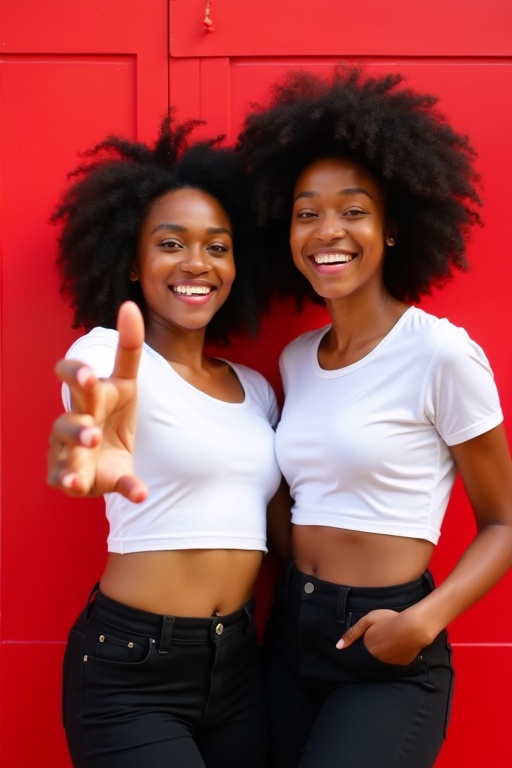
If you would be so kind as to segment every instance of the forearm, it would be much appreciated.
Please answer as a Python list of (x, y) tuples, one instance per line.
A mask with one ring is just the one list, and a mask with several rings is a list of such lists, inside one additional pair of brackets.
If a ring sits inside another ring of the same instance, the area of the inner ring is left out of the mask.
[(408, 610), (415, 615), (416, 620), (424, 627), (427, 641), (431, 641), (443, 629), (480, 599), (498, 583), (512, 565), (512, 525), (497, 522), (488, 524), (481, 530), (467, 549), (449, 576), (429, 595), (420, 602)]

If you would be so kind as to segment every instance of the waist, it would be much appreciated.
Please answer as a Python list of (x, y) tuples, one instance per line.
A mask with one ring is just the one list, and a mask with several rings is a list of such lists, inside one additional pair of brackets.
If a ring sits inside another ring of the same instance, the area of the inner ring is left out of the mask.
[(331, 527), (320, 525), (292, 525), (292, 545), (293, 559), (300, 570), (330, 582), (355, 586), (383, 586), (408, 582), (417, 578), (426, 570), (432, 556), (433, 544), (423, 539)]
[(101, 579), (101, 590), (106, 596), (127, 605), (143, 610), (159, 614), (195, 617), (206, 617), (219, 614), (228, 614), (240, 608), (252, 595), (262, 559), (262, 553), (257, 551), (231, 550), (173, 550), (169, 551), (139, 552), (122, 555), (115, 553), (109, 553), (106, 567)]
[(285, 591), (289, 591), (305, 600), (312, 600), (334, 608), (338, 606), (342, 597), (346, 610), (364, 612), (372, 610), (377, 602), (381, 609), (387, 608), (395, 610), (401, 606), (406, 607), (420, 601), (434, 589), (434, 582), (432, 576), (428, 570), (419, 577), (407, 582), (386, 586), (364, 587), (355, 587), (329, 582), (301, 571), (291, 562), (287, 565), (283, 578)]
[(129, 626), (131, 631), (142, 636), (158, 638), (164, 633), (167, 639), (204, 641), (209, 638), (217, 639), (221, 636), (225, 637), (232, 633), (246, 628), (251, 623), (254, 603), (252, 599), (239, 609), (227, 615), (207, 617), (179, 617), (142, 610), (122, 603), (107, 596), (99, 589), (97, 584), (91, 595), (85, 614), (86, 621), (98, 621), (106, 625), (121, 627)]

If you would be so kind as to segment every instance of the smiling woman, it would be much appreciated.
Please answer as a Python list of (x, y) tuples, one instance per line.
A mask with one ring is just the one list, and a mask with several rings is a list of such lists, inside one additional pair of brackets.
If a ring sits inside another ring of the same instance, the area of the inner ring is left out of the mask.
[[(253, 176), (255, 195), (253, 208), (267, 237), (269, 262), (282, 279), (283, 290), (301, 300), (307, 296), (326, 305), (332, 323), (304, 334), (284, 348), (280, 361), (286, 400), (276, 435), (276, 456), (292, 495), (291, 556), (278, 587), (265, 638), (273, 768), (374, 768), (432, 768), (449, 724), (453, 671), (446, 626), (493, 587), (512, 564), (512, 469), (498, 394), (486, 355), (465, 331), (412, 305), (434, 285), (443, 285), (457, 269), (466, 268), (465, 247), (471, 224), (479, 222), (477, 182), (471, 145), (436, 110), (436, 98), (404, 88), (400, 74), (371, 78), (358, 69), (339, 67), (328, 80), (298, 71), (273, 86), (270, 105), (250, 113), (238, 143)], [(451, 573), (436, 588), (428, 569), (458, 470), (471, 503), (477, 534)], [(285, 556), (290, 548), (284, 522), (269, 520), (271, 538)]]
[(263, 299), (250, 250), (246, 178), (234, 153), (208, 142), (186, 146), (194, 123), (174, 127), (166, 119), (154, 148), (111, 136), (92, 151), (92, 160), (79, 168), (53, 219), (63, 223), (58, 260), (64, 290), (75, 309), (75, 324), (88, 330), (57, 365), (67, 411), (52, 428), (48, 483), (74, 497), (104, 494), (109, 527), (107, 563), (86, 607), (71, 629), (64, 664), (64, 725), (74, 766), (122, 768), (167, 764), (183, 768), (264, 768), (266, 762), (266, 720), (253, 615), (253, 587), (266, 547), (266, 507), (281, 481), (273, 450), (277, 408), (273, 391), (261, 375), (249, 368), (206, 355), (205, 340), (225, 341), (229, 331), (255, 328), (258, 308)]

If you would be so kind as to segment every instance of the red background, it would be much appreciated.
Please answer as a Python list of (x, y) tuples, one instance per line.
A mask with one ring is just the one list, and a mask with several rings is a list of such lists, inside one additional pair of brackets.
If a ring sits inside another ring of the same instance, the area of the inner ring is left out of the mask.
[[(50, 425), (62, 406), (52, 367), (77, 334), (70, 329), (71, 315), (59, 297), (54, 269), (55, 235), (47, 220), (80, 151), (112, 131), (151, 141), (170, 100), (180, 117), (205, 117), (209, 135), (221, 132), (234, 141), (246, 108), (264, 97), (269, 82), (292, 66), (326, 71), (339, 59), (356, 61), (376, 72), (404, 71), (412, 86), (439, 94), (440, 106), (458, 130), (468, 133), (479, 153), (478, 168), (483, 178), (484, 228), (475, 232), (468, 252), (473, 269), (422, 303), (422, 307), (462, 325), (484, 347), (495, 372), (508, 425), (512, 407), (510, 219), (510, 177), (512, 169), (512, 5), (509, 0), (431, 0), (427, 3), (402, 0), (368, 0), (362, 5), (325, 0), (211, 0), (212, 33), (204, 31), (205, 0), (0, 0), (0, 253), (1, 264), (0, 413), (1, 422), (0, 555), (0, 765), (4, 768), (35, 765), (70, 768), (60, 720), (60, 667), (67, 630), (100, 572), (104, 561), (106, 528), (100, 501), (72, 502), (45, 486), (47, 439)], [(509, 574), (488, 596), (451, 626), (457, 674), (451, 729), (436, 768), (511, 768), (510, 744), (512, 669), (512, 578)], [(290, 304), (281, 304), (263, 319), (263, 331), (256, 343), (237, 338), (229, 355), (262, 371), (280, 391), (276, 361), (281, 347), (297, 333), (326, 319), (318, 308), (298, 317)], [(461, 488), (456, 486), (434, 562), (435, 577), (442, 580), (474, 533), (471, 513)], [(275, 564), (268, 562), (259, 584), (259, 622), (264, 623)]]

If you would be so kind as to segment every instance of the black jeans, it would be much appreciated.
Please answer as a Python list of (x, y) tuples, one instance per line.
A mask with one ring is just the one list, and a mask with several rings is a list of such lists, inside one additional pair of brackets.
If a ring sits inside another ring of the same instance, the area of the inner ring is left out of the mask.
[(175, 618), (138, 610), (112, 600), (98, 591), (80, 616), (70, 631), (64, 662), (63, 717), (70, 754), (75, 768), (151, 768), (156, 765), (176, 768), (263, 768), (266, 763), (266, 719), (262, 677), (251, 603), (231, 615), (208, 618)]
[(264, 643), (265, 673), (268, 692), (271, 735), (271, 768), (420, 768), (431, 768), (443, 742), (449, 716), (453, 675), (450, 644), (444, 631), (410, 664), (405, 666), (383, 663), (368, 652), (362, 638), (343, 650), (337, 650), (335, 644), (347, 628), (371, 610), (385, 608), (400, 611), (420, 600), (433, 589), (432, 577), (428, 572), (416, 581), (391, 587), (375, 588), (352, 588), (329, 583), (301, 573), (290, 563), (279, 580)]

